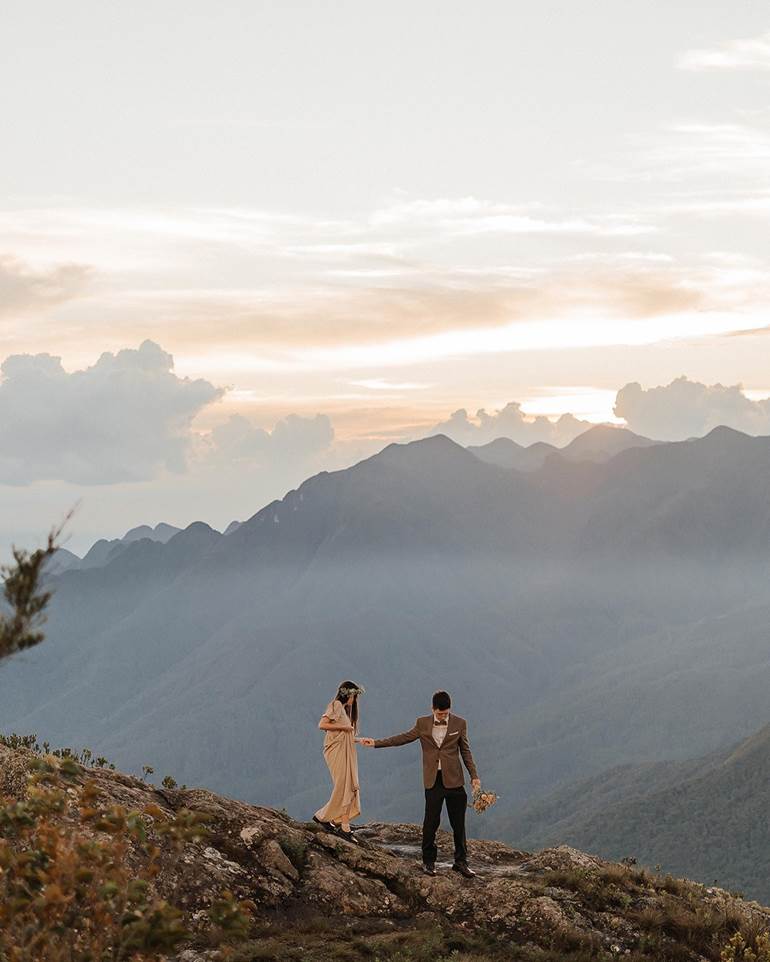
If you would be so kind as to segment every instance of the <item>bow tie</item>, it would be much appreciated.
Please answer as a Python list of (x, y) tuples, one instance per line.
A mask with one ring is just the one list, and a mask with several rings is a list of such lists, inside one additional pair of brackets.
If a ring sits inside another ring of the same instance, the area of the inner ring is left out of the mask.
[(435, 719), (434, 718), (433, 724), (440, 727), (443, 726), (447, 726), (448, 722), (449, 721), (439, 721)]

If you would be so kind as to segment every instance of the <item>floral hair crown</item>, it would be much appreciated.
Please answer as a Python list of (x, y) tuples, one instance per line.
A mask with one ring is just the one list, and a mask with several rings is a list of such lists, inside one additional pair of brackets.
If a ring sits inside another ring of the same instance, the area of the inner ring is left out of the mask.
[(355, 695), (363, 695), (365, 692), (365, 688), (361, 687), (341, 687), (339, 690), (340, 694)]

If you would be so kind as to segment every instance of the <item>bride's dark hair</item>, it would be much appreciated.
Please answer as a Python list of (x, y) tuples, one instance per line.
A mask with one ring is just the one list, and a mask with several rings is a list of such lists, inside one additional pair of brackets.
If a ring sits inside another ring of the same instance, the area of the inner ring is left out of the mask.
[[(343, 705), (350, 719), (355, 731), (357, 731), (359, 714), (358, 707), (358, 693), (360, 686), (356, 683), (347, 679), (340, 684), (336, 697)], [(347, 702), (352, 690), (352, 701)]]

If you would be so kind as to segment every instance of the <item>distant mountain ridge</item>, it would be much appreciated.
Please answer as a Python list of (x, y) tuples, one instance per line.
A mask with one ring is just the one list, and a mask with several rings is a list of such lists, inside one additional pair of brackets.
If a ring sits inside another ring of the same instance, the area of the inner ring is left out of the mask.
[[(100, 539), (93, 544), (83, 558), (67, 565), (68, 568), (80, 568), (84, 569), (103, 566), (116, 558), (130, 544), (144, 539), (165, 544), (182, 529), (162, 522), (153, 527), (146, 525), (140, 525), (129, 530), (123, 537), (114, 539)], [(60, 552), (56, 553), (55, 560), (58, 561)]]
[(144, 538), (165, 543), (172, 537), (180, 531), (178, 527), (161, 522), (157, 524), (154, 528), (148, 525), (141, 525), (130, 530), (124, 535), (122, 540), (127, 542), (139, 540)]
[(560, 449), (553, 445), (546, 442), (536, 442), (528, 446), (521, 445), (511, 439), (502, 437), (480, 446), (468, 446), (468, 450), (481, 460), (505, 468), (528, 472), (537, 470), (541, 467), (549, 455), (558, 453)]
[(600, 462), (605, 461), (626, 450), (633, 448), (644, 448), (662, 443), (639, 435), (625, 428), (609, 425), (598, 425), (581, 434), (566, 446), (560, 450), (561, 455), (570, 460), (587, 460)]
[[(500, 438), (483, 446), (469, 446), (468, 450), (486, 462), (525, 471), (535, 470), (541, 467), (548, 455), (558, 453), (572, 460), (605, 460), (622, 450), (632, 446), (643, 446), (654, 443), (625, 429), (609, 425), (597, 425), (584, 432), (563, 448), (540, 441), (525, 447), (507, 438)], [(82, 558), (62, 547), (48, 567), (49, 573), (61, 573), (65, 570), (102, 566), (114, 560), (128, 544), (144, 539), (165, 543), (182, 530), (176, 526), (161, 522), (154, 526), (143, 524), (130, 529), (121, 538), (97, 540)], [(232, 520), (222, 533), (227, 536), (239, 528), (243, 522)]]
[[(154, 528), (149, 525), (139, 525), (129, 530), (121, 538), (97, 540), (82, 558), (64, 548), (59, 548), (47, 568), (49, 575), (62, 573), (67, 570), (102, 567), (112, 562), (131, 544), (145, 539), (151, 541), (165, 544), (184, 529), (160, 521)], [(231, 521), (223, 534), (230, 534), (240, 526), (240, 521)], [(193, 522), (198, 525), (205, 522)]]
[(581, 845), (598, 854), (619, 858), (632, 854), (648, 866), (660, 865), (666, 872), (684, 874), (709, 884), (717, 878), (722, 886), (743, 889), (748, 896), (766, 902), (770, 899), (770, 878), (767, 871), (770, 829), (770, 724), (731, 748), (691, 760), (622, 767), (570, 785), (528, 807), (506, 825), (506, 833), (526, 846), (562, 843)]
[(501, 467), (523, 471), (535, 471), (542, 467), (548, 457), (554, 455), (573, 461), (606, 461), (625, 450), (636, 447), (646, 447), (660, 443), (638, 435), (625, 428), (607, 424), (600, 424), (588, 429), (562, 448), (543, 442), (536, 442), (528, 446), (521, 445), (508, 438), (502, 437), (480, 446), (469, 446), (468, 450), (484, 461)]

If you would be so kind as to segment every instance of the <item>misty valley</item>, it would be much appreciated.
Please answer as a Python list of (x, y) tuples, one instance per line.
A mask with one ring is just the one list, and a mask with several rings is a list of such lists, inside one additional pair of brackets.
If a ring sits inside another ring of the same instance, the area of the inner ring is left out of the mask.
[[(346, 470), (319, 474), (222, 534), (200, 521), (180, 530), (165, 524), (94, 546), (84, 560), (61, 551), (48, 572), (53, 593), (44, 644), (15, 656), (0, 671), (0, 728), (39, 736), (56, 745), (88, 746), (132, 773), (150, 765), (156, 773), (308, 819), (325, 775), (317, 744), (307, 737), (338, 679), (351, 676), (367, 684), (359, 730), (374, 738), (409, 728), (436, 688), (447, 688), (466, 719), (476, 761), (502, 801), (469, 830), (522, 848), (566, 842), (618, 860), (625, 856), (770, 900), (770, 885), (763, 867), (770, 836), (764, 812), (770, 800), (770, 695), (770, 662), (767, 628), (770, 612), (770, 440), (721, 427), (689, 441), (657, 443), (618, 428), (596, 427), (564, 449), (530, 450), (505, 439), (469, 450), (443, 436), (392, 446)], [(362, 753), (362, 799), (366, 820), (415, 822), (421, 817), (415, 753)]]

